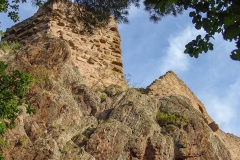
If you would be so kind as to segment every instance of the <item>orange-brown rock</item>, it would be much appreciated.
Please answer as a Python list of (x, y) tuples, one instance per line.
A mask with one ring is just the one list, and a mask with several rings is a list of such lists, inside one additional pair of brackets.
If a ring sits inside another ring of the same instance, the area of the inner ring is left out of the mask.
[[(212, 120), (212, 119), (208, 114), (204, 106), (201, 102), (194, 94), (186, 85), (183, 81), (178, 78), (174, 72), (170, 71), (169, 71), (164, 75), (159, 77), (159, 79), (156, 79), (152, 84), (147, 87), (148, 95), (151, 97), (160, 99), (167, 96), (174, 95), (181, 95), (189, 99), (191, 103), (195, 110), (199, 111), (200, 115), (201, 116), (202, 116), (204, 121), (210, 128), (214, 133), (215, 131), (214, 135), (218, 137), (221, 141), (228, 149), (232, 157), (232, 159), (240, 159), (240, 153), (236, 153), (238, 152), (235, 150), (239, 150), (240, 146), (240, 139), (237, 137), (233, 135), (231, 137), (227, 134), (221, 131), (221, 130), (216, 122)], [(233, 144), (233, 141), (237, 141), (235, 142)]]
[[(8, 30), (4, 40), (15, 40), (26, 43), (20, 50), (6, 52), (0, 50), (0, 60), (5, 62), (9, 65), (8, 70), (21, 69), (25, 70), (33, 76), (35, 80), (31, 86), (26, 98), (30, 101), (32, 106), (36, 108), (36, 114), (30, 115), (23, 113), (17, 117), (15, 128), (9, 129), (5, 137), (9, 144), (7, 148), (2, 148), (3, 154), (6, 160), (64, 160), (69, 159), (92, 160), (193, 160), (240, 160), (240, 138), (233, 135), (224, 133), (208, 114), (204, 106), (185, 84), (171, 71), (162, 76), (145, 89), (128, 88), (123, 78), (120, 39), (116, 23), (112, 20), (106, 28), (100, 28), (92, 35), (82, 35), (76, 34), (82, 26), (80, 22), (72, 26), (72, 19), (66, 19), (65, 10), (69, 8), (74, 9), (75, 5), (69, 2), (65, 3), (60, 3), (49, 4), (42, 8), (32, 17), (16, 25)], [(25, 104), (21, 108), (25, 111)]]
[(207, 124), (209, 124), (213, 122), (213, 121), (209, 115), (208, 115), (206, 110), (203, 104), (202, 103), (195, 95), (186, 85), (183, 81), (179, 79), (175, 73), (171, 71), (168, 71), (165, 75), (161, 76), (153, 82), (147, 87), (148, 91), (148, 95), (155, 98), (161, 98), (166, 96), (175, 95), (181, 95), (186, 97), (189, 98), (194, 108), (200, 112), (203, 116), (204, 117)]

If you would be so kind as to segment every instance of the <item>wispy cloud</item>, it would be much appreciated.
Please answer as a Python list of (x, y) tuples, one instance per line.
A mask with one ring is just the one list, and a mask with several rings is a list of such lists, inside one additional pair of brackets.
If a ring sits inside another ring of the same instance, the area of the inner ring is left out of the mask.
[(205, 102), (205, 106), (208, 106), (207, 110), (213, 119), (219, 124), (221, 129), (222, 129), (226, 132), (234, 132), (238, 134), (239, 136), (240, 132), (240, 129), (235, 128), (239, 126), (239, 122), (238, 118), (237, 113), (239, 113), (240, 101), (239, 103), (240, 91), (239, 93), (240, 87), (240, 76), (233, 84), (227, 87), (224, 94), (220, 96), (219, 94), (213, 92), (205, 93), (205, 94), (201, 96), (203, 101)]
[(166, 55), (163, 59), (160, 68), (161, 73), (163, 74), (167, 71), (170, 70), (174, 70), (175, 72), (182, 71), (186, 71), (189, 67), (189, 56), (186, 56), (183, 52), (187, 43), (193, 39), (199, 34), (201, 34), (202, 31), (196, 31), (196, 29), (188, 26), (187, 28), (183, 30), (179, 30), (179, 32), (175, 33), (172, 34), (168, 40), (169, 44), (169, 46), (166, 50), (167, 54)]

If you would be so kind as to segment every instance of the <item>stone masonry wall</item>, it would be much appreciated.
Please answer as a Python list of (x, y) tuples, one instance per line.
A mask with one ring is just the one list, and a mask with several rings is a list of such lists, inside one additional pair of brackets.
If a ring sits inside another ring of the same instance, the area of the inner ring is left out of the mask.
[(93, 32), (95, 33), (91, 35), (81, 35), (80, 31), (83, 27), (82, 23), (77, 21), (76, 17), (78, 13), (78, 7), (72, 3), (65, 4), (58, 2), (60, 3), (49, 4), (39, 9), (39, 11), (33, 16), (16, 25), (11, 28), (7, 29), (5, 36), (2, 40), (17, 41), (24, 44), (29, 43), (31, 44), (32, 42), (45, 34), (51, 35), (64, 40), (70, 45), (74, 59), (73, 60), (74, 64), (79, 68), (80, 72), (90, 80), (93, 86), (107, 86), (111, 84), (119, 84), (123, 86), (127, 85), (123, 78), (123, 70), (121, 50), (120, 44), (121, 42), (116, 22), (112, 17), (107, 27), (99, 28)]

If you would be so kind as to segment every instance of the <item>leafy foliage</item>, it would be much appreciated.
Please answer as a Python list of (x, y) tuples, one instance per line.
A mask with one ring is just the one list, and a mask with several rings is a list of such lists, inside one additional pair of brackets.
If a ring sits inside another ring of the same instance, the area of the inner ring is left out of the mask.
[(146, 9), (151, 15), (150, 19), (156, 22), (160, 20), (163, 17), (171, 14), (175, 16), (183, 11), (188, 9), (193, 10), (188, 14), (192, 18), (192, 22), (197, 30), (204, 29), (206, 33), (205, 36), (198, 35), (195, 40), (193, 40), (187, 44), (184, 53), (186, 53), (193, 57), (197, 58), (202, 52), (206, 52), (209, 50), (213, 50), (213, 45), (210, 41), (210, 39), (214, 39), (214, 35), (217, 33), (222, 33), (224, 39), (228, 41), (235, 40), (237, 49), (233, 50), (231, 53), (231, 58), (234, 60), (240, 60), (240, 0), (227, 0), (223, 1), (219, 0), (205, 0), (207, 1), (198, 0), (145, 0)]
[[(32, 76), (31, 76), (24, 71), (14, 70), (11, 74), (7, 74), (6, 72), (7, 66), (4, 62), (0, 61), (0, 113), (0, 136), (3, 136), (6, 132), (8, 127), (12, 128), (13, 127), (15, 126), (15, 120), (17, 117), (22, 111), (18, 106), (23, 104), (27, 104), (27, 113), (35, 113), (35, 109), (30, 106), (29, 102), (26, 101), (24, 96), (27, 91), (28, 93), (28, 86), (32, 81)], [(5, 121), (10, 121), (9, 125), (5, 125)], [(0, 137), (0, 142), (5, 142), (1, 139)]]
[(19, 3), (24, 3), (27, 1), (25, 0), (20, 0), (22, 1), (18, 0), (9, 1), (7, 0), (1, 0), (0, 3), (0, 12), (3, 12), (8, 14), (8, 18), (9, 16), (11, 20), (12, 19), (15, 22), (19, 21), (19, 17), (18, 13), (19, 7)]
[(115, 18), (118, 23), (128, 23), (127, 14), (128, 16), (128, 10), (132, 3), (133, 4), (138, 7), (139, 5), (139, 0), (98, 0), (75, 0), (74, 2), (80, 6), (79, 9), (79, 13), (77, 17), (79, 21), (83, 22), (85, 30), (81, 32), (86, 32), (91, 33), (95, 27), (102, 27), (106, 26), (109, 21), (111, 15)]
[[(95, 16), (91, 17), (99, 21), (104, 21), (108, 19), (110, 15), (111, 15), (116, 18), (117, 22), (122, 23), (128, 23), (128, 20), (126, 16), (128, 15), (128, 10), (131, 4), (133, 4), (138, 7), (139, 6), (139, 2), (140, 0), (99, 0), (98, 1), (94, 0), (75, 0), (75, 3), (79, 4), (80, 6), (84, 6), (87, 11), (93, 12), (93, 14)], [(100, 14), (98, 15), (94, 14), (96, 11)]]
[(160, 111), (158, 111), (156, 117), (157, 121), (160, 126), (166, 126), (170, 124), (175, 125), (179, 127), (183, 124), (185, 124), (189, 123), (189, 120), (184, 117), (175, 115), (175, 114), (168, 113), (164, 113)]
[[(15, 22), (19, 21), (19, 11), (18, 13), (19, 9), (19, 4), (24, 3), (28, 2), (26, 1), (28, 0), (11, 0), (13, 1), (7, 0), (0, 0), (0, 13), (3, 12), (3, 13), (7, 13), (9, 18)], [(43, 5), (43, 4), (48, 1), (46, 0), (31, 0), (32, 5), (35, 6), (39, 7)]]
[(184, 6), (180, 5), (177, 0), (158, 0), (146, 0), (144, 1), (145, 9), (146, 11), (150, 13), (150, 20), (154, 21), (152, 22), (157, 22), (162, 19), (162, 17), (169, 15), (177, 16), (177, 15), (182, 13), (184, 9)]
[[(20, 20), (19, 13), (19, 4), (24, 3), (28, 2), (26, 1), (28, 0), (11, 0), (13, 1), (7, 0), (0, 0), (0, 13), (6, 13), (11, 20), (16, 23), (16, 22)], [(32, 5), (38, 7), (42, 6), (47, 0), (31, 0)], [(0, 37), (3, 37), (4, 35), (4, 33), (1, 29), (0, 31)], [(0, 23), (1, 25), (1, 21)]]

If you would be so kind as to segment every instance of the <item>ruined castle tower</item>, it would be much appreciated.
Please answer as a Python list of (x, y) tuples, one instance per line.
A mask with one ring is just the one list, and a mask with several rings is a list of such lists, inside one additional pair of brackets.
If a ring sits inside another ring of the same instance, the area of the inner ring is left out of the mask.
[(53, 4), (51, 3), (44, 6), (33, 16), (14, 26), (7, 30), (2, 40), (17, 41), (24, 44), (33, 42), (40, 37), (46, 34), (63, 40), (70, 46), (74, 64), (77, 66), (83, 76), (87, 77), (91, 81), (92, 85), (101, 84), (105, 86), (112, 84), (120, 84), (124, 86), (127, 85), (123, 79), (123, 70), (121, 50), (120, 44), (121, 42), (116, 22), (113, 18), (110, 19), (110, 23), (106, 26), (101, 28), (97, 28), (92, 35), (83, 35), (79, 33), (83, 28), (83, 24), (76, 19), (78, 12), (78, 7), (72, 3), (63, 3), (59, 2)]
[[(23, 111), (16, 120), (16, 127), (7, 131), (6, 136), (8, 147), (3, 149), (3, 155), (5, 160), (17, 159), (22, 160), (43, 160), (47, 159), (56, 160), (76, 159), (87, 160), (110, 160), (114, 159), (139, 160), (180, 160), (184, 159), (191, 160), (240, 160), (240, 138), (228, 133), (224, 133), (208, 114), (203, 104), (175, 73), (170, 71), (157, 79), (145, 89), (129, 88), (123, 78), (122, 58), (120, 44), (120, 37), (115, 20), (112, 18), (107, 26), (95, 30), (93, 35), (83, 35), (79, 33), (83, 28), (83, 24), (76, 19), (78, 9), (76, 5), (70, 2), (46, 3), (35, 15), (7, 30), (2, 40), (17, 41), (26, 45), (18, 50), (10, 51), (0, 51), (0, 60), (7, 63), (9, 71), (16, 69), (25, 70), (33, 76), (37, 82), (30, 87), (27, 98), (36, 110), (36, 115), (25, 114), (25, 105), (20, 106)], [(161, 119), (165, 123), (159, 123)], [(163, 115), (158, 116), (160, 111)]]

